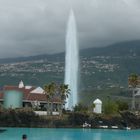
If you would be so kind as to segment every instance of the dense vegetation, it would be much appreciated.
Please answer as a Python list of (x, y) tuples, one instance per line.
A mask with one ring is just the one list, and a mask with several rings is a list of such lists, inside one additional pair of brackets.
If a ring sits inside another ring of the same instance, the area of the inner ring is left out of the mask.
[(32, 109), (28, 108), (18, 109), (5, 109), (1, 108), (0, 111), (0, 126), (12, 126), (17, 127), (15, 126), (19, 127), (17, 126), (24, 127), (28, 127), (33, 126), (36, 121), (37, 124), (40, 120), (39, 116), (35, 115), (35, 114)]
[(126, 124), (132, 128), (134, 129), (136, 128), (140, 128), (140, 117), (137, 116), (133, 113), (129, 111), (122, 111), (116, 114), (110, 114), (112, 115), (106, 114), (95, 114), (91, 112), (85, 111), (79, 111), (79, 108), (77, 111), (77, 109), (72, 112), (65, 112), (64, 111), (63, 116), (39, 116), (35, 114), (33, 110), (29, 108), (19, 109), (2, 109), (1, 107), (0, 112), (0, 126), (3, 127), (40, 127), (63, 128), (69, 128), (73, 127), (78, 128), (83, 126), (81, 125), (85, 122), (90, 123), (92, 128), (99, 128), (99, 126), (104, 125), (106, 125), (110, 127), (115, 125), (122, 129), (124, 128)]

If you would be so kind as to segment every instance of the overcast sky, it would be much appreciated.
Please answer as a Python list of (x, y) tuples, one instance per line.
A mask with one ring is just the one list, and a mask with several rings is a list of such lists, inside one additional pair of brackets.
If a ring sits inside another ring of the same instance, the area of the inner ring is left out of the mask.
[(131, 40), (135, 40), (140, 39), (140, 0), (0, 0), (0, 58), (7, 57), (27, 56), (32, 55), (40, 54), (61, 52), (65, 50), (65, 37), (68, 18), (70, 9), (73, 8), (77, 24), (79, 43), (79, 48), (93, 47), (97, 47), (104, 46), (108, 44), (120, 41)]

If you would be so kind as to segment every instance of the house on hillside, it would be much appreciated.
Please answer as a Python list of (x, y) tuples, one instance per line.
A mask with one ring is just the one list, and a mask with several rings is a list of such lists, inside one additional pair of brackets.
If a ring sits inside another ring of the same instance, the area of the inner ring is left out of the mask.
[[(23, 107), (27, 107), (38, 108), (40, 110), (49, 110), (48, 105), (49, 104), (51, 104), (50, 100), (48, 100), (46, 95), (44, 91), (41, 87), (29, 86), (24, 85), (23, 81), (20, 81), (19, 85), (18, 86), (14, 86), (8, 85), (4, 86), (1, 92), (0, 93), (0, 104), (4, 106), (5, 104), (3, 103), (7, 101), (3, 101), (8, 99), (8, 107), (18, 108), (19, 106), (16, 104), (15, 106), (15, 101), (16, 103), (18, 99), (20, 102), (19, 98), (21, 98), (22, 106)], [(55, 97), (55, 95), (53, 99), (52, 98), (53, 106), (53, 111), (57, 111), (61, 109), (61, 101), (59, 97)], [(19, 94), (22, 94), (22, 96), (19, 96)], [(12, 98), (15, 98), (13, 101)], [(49, 106), (50, 108), (50, 105)]]

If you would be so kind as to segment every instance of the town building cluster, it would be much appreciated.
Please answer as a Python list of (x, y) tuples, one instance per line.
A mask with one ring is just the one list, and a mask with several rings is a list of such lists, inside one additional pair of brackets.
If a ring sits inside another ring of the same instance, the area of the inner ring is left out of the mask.
[(39, 110), (49, 110), (48, 105), (49, 104), (54, 103), (53, 104), (53, 111), (57, 111), (61, 109), (61, 102), (60, 98), (54, 96), (51, 102), (47, 102), (51, 100), (48, 100), (44, 90), (43, 88), (34, 86), (30, 86), (24, 85), (23, 81), (20, 81), (19, 85), (17, 86), (8, 85), (4, 86), (0, 93), (0, 103), (3, 107), (8, 108), (13, 108), (30, 107), (35, 108)]

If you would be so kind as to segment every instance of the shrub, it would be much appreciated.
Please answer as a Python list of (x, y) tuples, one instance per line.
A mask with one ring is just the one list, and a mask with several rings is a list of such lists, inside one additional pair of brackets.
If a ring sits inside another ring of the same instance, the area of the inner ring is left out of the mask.
[(85, 113), (77, 112), (72, 112), (74, 113), (70, 113), (68, 119), (70, 123), (70, 124), (75, 125), (81, 125), (85, 122), (88, 122), (89, 120), (89, 115)]
[(116, 102), (112, 101), (109, 101), (105, 103), (104, 106), (104, 113), (109, 115), (113, 114), (116, 114), (118, 111), (118, 106)]
[(76, 105), (75, 106), (73, 109), (74, 112), (87, 112), (88, 111), (88, 107), (83, 105), (79, 103), (80, 104)]
[(22, 109), (4, 109), (2, 110), (1, 108), (0, 113), (0, 124), (6, 126), (31, 126), (32, 124), (32, 123), (36, 122), (36, 123), (40, 120), (39, 116), (38, 116), (33, 112), (34, 111), (28, 108), (24, 108)]
[(118, 110), (121, 111), (128, 110), (129, 106), (127, 105), (129, 104), (123, 101), (117, 100), (116, 102), (118, 106)]

